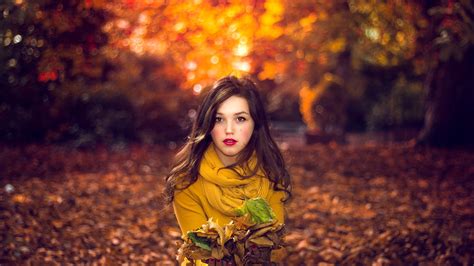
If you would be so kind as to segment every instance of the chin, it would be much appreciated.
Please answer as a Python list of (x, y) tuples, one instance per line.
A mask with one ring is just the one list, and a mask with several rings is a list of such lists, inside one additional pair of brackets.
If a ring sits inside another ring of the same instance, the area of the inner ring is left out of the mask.
[[(232, 147), (223, 146), (219, 147), (220, 151), (225, 155), (231, 157), (237, 156), (243, 149), (241, 149), (236, 147)], [(229, 148), (231, 149), (233, 150), (229, 150)]]
[(227, 152), (224, 150), (222, 150), (222, 153), (227, 156), (232, 157), (236, 156), (242, 151), (240, 150), (239, 150), (235, 152)]

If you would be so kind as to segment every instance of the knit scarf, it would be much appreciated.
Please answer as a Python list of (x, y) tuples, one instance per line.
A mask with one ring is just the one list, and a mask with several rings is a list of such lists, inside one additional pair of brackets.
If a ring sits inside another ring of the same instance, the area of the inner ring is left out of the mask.
[[(237, 174), (248, 175), (242, 167), (238, 167), (234, 168), (237, 172), (230, 169), (225, 169), (216, 152), (212, 142), (205, 152), (199, 168), (199, 173), (203, 180), (203, 187), (210, 205), (227, 216), (231, 217), (236, 216), (236, 209), (240, 207), (246, 199), (257, 197), (267, 198), (270, 191), (270, 182), (261, 170), (257, 171), (256, 175), (248, 178), (242, 178)], [(255, 154), (253, 154), (248, 163), (250, 169), (254, 168), (257, 162)]]

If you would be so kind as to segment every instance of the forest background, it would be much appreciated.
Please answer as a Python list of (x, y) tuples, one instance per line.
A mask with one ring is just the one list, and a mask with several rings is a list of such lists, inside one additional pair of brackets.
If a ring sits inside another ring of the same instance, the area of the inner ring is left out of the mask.
[(162, 143), (183, 141), (188, 131), (201, 95), (216, 79), (229, 74), (250, 76), (259, 83), (271, 121), (293, 121), (304, 123), (308, 135), (339, 137), (348, 132), (355, 132), (406, 129), (419, 133), (419, 141), (436, 145), (461, 145), (472, 142), (473, 124), (469, 122), (474, 110), (471, 104), (473, 97), (473, 7), (470, 1), (244, 1), (103, 1), (97, 0), (75, 1), (16, 1), (1, 3), (2, 15), (0, 30), (1, 52), (0, 139), (9, 142), (23, 142), (72, 143), (77, 146), (93, 146), (99, 143), (110, 144), (120, 142)]
[(0, 5), (0, 264), (43, 264), (47, 262), (82, 264), (145, 264), (174, 265), (180, 234), (172, 209), (161, 201), (164, 181), (178, 147), (185, 141), (201, 98), (216, 79), (226, 75), (249, 76), (257, 82), (270, 118), (273, 133), (284, 155), (293, 183), (293, 199), (288, 204), (285, 265), (472, 265), (474, 250), (474, 154), (472, 150), (474, 139), (474, 6), (470, 0), (404, 1), (344, 0), (189, 0), (185, 1), (119, 0), (4, 0)]

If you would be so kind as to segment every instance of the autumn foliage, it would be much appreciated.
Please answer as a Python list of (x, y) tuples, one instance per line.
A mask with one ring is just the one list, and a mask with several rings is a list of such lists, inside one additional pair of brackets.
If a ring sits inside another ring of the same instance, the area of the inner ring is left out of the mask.
[[(44, 1), (32, 3), (25, 1), (8, 1), (0, 6), (5, 19), (2, 25), (1, 41), (4, 45), (1, 68), (2, 86), (6, 88), (1, 99), (3, 106), (0, 110), (5, 127), (0, 132), (2, 139), (10, 141), (36, 141), (59, 142), (82, 139), (78, 142), (104, 143), (117, 133), (122, 139), (149, 143), (164, 142), (175, 136), (152, 125), (160, 122), (168, 126), (182, 138), (187, 128), (187, 116), (195, 107), (194, 98), (203, 92), (215, 80), (225, 75), (250, 75), (264, 87), (270, 113), (277, 120), (300, 120), (302, 116), (310, 128), (319, 123), (321, 128), (337, 128), (331, 131), (361, 130), (372, 127), (376, 129), (397, 126), (420, 126), (423, 112), (420, 107), (423, 95), (421, 79), (426, 72), (428, 63), (420, 55), (418, 41), (428, 26), (428, 16), (422, 12), (421, 3), (390, 1), (375, 4), (364, 1), (288, 1), (278, 0), (256, 1)], [(339, 85), (345, 104), (336, 111), (333, 103), (319, 104), (313, 96), (304, 98), (300, 101), (313, 107), (288, 111), (288, 106), (298, 105), (300, 92), (323, 87), (324, 76), (329, 74), (342, 81)], [(111, 115), (107, 107), (111, 104), (122, 105), (117, 116)], [(115, 128), (109, 124), (123, 124), (122, 128)], [(112, 103), (118, 98), (122, 99), (120, 103)], [(28, 100), (20, 95), (30, 95)]]
[[(288, 206), (288, 216), (285, 241), (287, 250), (284, 260), (287, 265), (315, 265), (320, 262), (349, 265), (358, 264), (372, 264), (381, 265), (426, 263), (471, 265), (474, 260), (473, 239), (472, 176), (473, 152), (458, 150), (428, 149), (414, 149), (406, 143), (393, 144), (370, 144), (357, 146), (319, 145), (289, 150), (284, 154), (289, 163), (294, 187), (294, 197)], [(3, 263), (26, 263), (41, 264), (46, 262), (115, 264), (120, 263), (141, 263), (174, 264), (181, 235), (171, 209), (164, 206), (160, 200), (164, 176), (173, 151), (159, 146), (141, 146), (115, 147), (114, 151), (101, 148), (91, 151), (74, 150), (66, 147), (29, 145), (22, 147), (3, 147), (0, 151), (1, 188), (0, 192), (1, 222), (0, 244), (2, 248), (1, 259)]]

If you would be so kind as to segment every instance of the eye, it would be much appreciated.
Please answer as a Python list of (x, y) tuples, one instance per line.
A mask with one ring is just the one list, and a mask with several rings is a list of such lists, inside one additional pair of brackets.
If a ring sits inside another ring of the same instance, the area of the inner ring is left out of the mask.
[(241, 116), (237, 117), (237, 119), (239, 122), (243, 122), (247, 120), (245, 117)]
[(216, 117), (215, 120), (215, 122), (221, 122), (222, 120), (222, 118), (220, 117)]

